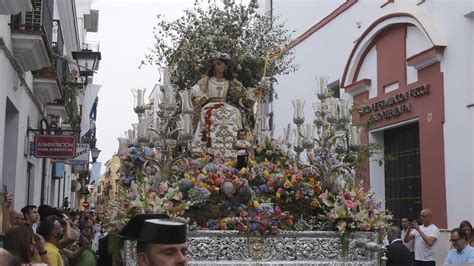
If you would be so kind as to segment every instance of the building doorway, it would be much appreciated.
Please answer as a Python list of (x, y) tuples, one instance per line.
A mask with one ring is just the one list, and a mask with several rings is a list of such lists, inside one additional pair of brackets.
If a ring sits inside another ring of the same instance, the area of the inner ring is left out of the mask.
[(399, 224), (401, 217), (418, 218), (422, 206), (421, 187), (420, 149), (419, 134), (419, 123), (414, 123), (390, 129), (384, 131), (384, 138), (385, 154), (389, 156), (389, 160), (385, 161), (385, 191), (386, 207), (394, 216), (394, 222)]

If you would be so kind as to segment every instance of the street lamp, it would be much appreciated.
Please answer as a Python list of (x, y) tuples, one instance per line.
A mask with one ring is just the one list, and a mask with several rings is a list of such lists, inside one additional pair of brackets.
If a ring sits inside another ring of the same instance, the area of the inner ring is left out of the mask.
[(97, 159), (98, 158), (101, 151), (102, 150), (100, 150), (96, 148), (91, 148), (90, 150), (91, 152), (92, 162), (95, 163)]
[(94, 72), (94, 71), (98, 70), (99, 64), (100, 59), (101, 61), (101, 53), (99, 52), (95, 52), (91, 50), (87, 49), (84, 49), (81, 51), (72, 52), (73, 59), (76, 60), (77, 64), (79, 68), (79, 74), (87, 79), (87, 77), (92, 76), (93, 76)]

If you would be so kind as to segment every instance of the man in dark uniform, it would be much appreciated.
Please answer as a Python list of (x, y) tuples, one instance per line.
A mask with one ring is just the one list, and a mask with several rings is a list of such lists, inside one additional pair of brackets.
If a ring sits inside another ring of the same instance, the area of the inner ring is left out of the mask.
[(137, 241), (137, 262), (139, 266), (183, 266), (188, 264), (186, 237), (187, 231), (186, 223), (173, 219), (169, 219), (166, 215), (152, 214), (138, 214), (131, 219), (118, 235), (122, 238)]

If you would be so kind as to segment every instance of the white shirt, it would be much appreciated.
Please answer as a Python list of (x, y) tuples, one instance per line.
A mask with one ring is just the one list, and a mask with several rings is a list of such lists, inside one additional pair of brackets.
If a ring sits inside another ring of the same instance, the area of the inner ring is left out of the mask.
[[(414, 252), (414, 240), (411, 240), (407, 243), (404, 242), (405, 237), (408, 231), (408, 229), (403, 229), (401, 235), (401, 239), (403, 240), (403, 244), (407, 247), (407, 250), (408, 248), (410, 252)], [(414, 230), (413, 228), (412, 230)]]
[[(430, 247), (423, 239), (418, 231), (413, 229), (410, 234), (415, 236), (414, 242), (415, 242), (414, 246), (415, 252), (415, 260), (422, 261), (436, 261), (435, 254), (435, 250), (437, 241)], [(427, 236), (436, 238), (436, 240), (439, 239), (440, 233), (439, 229), (433, 224), (426, 227), (422, 225), (418, 228)]]

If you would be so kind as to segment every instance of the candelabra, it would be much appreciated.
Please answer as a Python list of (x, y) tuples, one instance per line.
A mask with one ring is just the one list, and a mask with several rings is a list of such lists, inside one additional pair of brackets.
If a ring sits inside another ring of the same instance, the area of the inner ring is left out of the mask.
[[(296, 153), (297, 160), (300, 161), (300, 154), (306, 150), (308, 160), (306, 166), (315, 169), (324, 180), (329, 182), (334, 177), (334, 173), (342, 174), (346, 173), (353, 177), (353, 167), (352, 163), (356, 152), (360, 145), (360, 128), (351, 125), (351, 116), (348, 103), (344, 98), (338, 99), (331, 96), (327, 86), (327, 76), (321, 76), (319, 79), (319, 90), (317, 94), (318, 100), (313, 104), (314, 112), (314, 120), (310, 123), (305, 124), (304, 109), (305, 101), (300, 99), (291, 101), (294, 107), (294, 116), (293, 121), (296, 125), (295, 134), (295, 140), (293, 148)], [(291, 129), (291, 124), (285, 130), (285, 139), (289, 141)], [(314, 132), (316, 128), (316, 137)]]
[[(170, 74), (168, 68), (166, 67), (162, 69), (162, 84), (160, 87), (160, 97), (156, 114), (156, 120), (153, 116), (153, 112), (145, 112), (152, 109), (151, 103), (145, 106), (142, 98), (145, 91), (138, 89), (134, 91), (135, 101), (136, 105), (134, 109), (137, 114), (139, 119), (139, 123), (133, 125), (134, 129), (126, 131), (128, 145), (133, 146), (140, 150), (140, 157), (144, 162), (142, 170), (145, 174), (150, 171), (159, 171), (162, 178), (166, 179), (169, 175), (172, 165), (179, 160), (186, 160), (190, 149), (189, 149), (193, 136), (192, 122), (194, 112), (191, 97), (191, 93), (188, 89), (178, 92), (178, 87), (170, 82)], [(119, 137), (119, 142), (123, 144), (126, 140)], [(180, 94), (181, 102), (177, 99)]]

